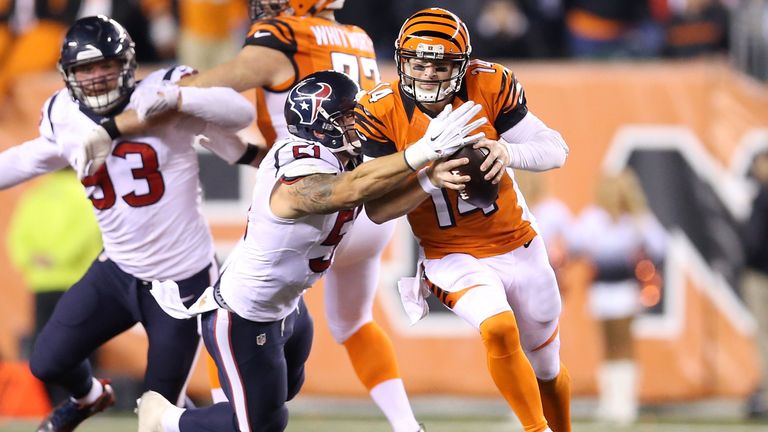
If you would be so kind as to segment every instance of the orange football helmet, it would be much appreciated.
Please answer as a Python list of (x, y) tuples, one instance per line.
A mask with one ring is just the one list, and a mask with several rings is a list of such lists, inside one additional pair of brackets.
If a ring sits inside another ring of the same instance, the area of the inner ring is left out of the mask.
[(341, 9), (344, 4), (344, 0), (250, 0), (249, 5), (250, 18), (254, 21), (261, 19), (270, 18), (277, 16), (284, 12), (286, 12), (294, 16), (314, 15), (326, 9)]
[[(417, 12), (404, 22), (395, 45), (395, 59), (400, 79), (400, 84), (406, 94), (417, 101), (429, 103), (442, 101), (452, 96), (460, 87), (468, 66), (471, 50), (470, 37), (466, 26), (460, 18), (450, 11), (439, 8), (429, 8)], [(412, 73), (410, 59), (431, 60), (442, 62), (451, 62), (453, 67), (449, 78), (445, 79), (430, 80), (416, 77)], [(435, 86), (434, 92), (420, 88), (419, 83)]]

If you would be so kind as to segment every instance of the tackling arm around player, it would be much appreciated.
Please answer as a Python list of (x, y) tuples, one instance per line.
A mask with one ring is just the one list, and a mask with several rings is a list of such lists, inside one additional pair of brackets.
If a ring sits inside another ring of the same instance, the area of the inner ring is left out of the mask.
[[(320, 70), (344, 71), (365, 90), (371, 90), (380, 80), (372, 41), (360, 27), (337, 23), (333, 12), (343, 7), (344, 0), (250, 0), (254, 23), (242, 49), (232, 60), (203, 73), (185, 77), (180, 86), (227, 86), (239, 91), (257, 88), (258, 126), (268, 144), (288, 136), (282, 109), (288, 90), (303, 77)], [(357, 376), (371, 397), (387, 418), (395, 432), (412, 431), (417, 425), (401, 377), (394, 346), (390, 338), (373, 318), (373, 306), (379, 281), (379, 271), (383, 250), (394, 232), (395, 222), (376, 226), (364, 212), (353, 227), (354, 233), (339, 246), (334, 265), (325, 277), (323, 294), (328, 327), (336, 342), (343, 345)], [(124, 130), (127, 115), (116, 118), (119, 129)], [(267, 152), (259, 149), (255, 163)]]
[[(359, 165), (359, 136), (354, 128), (354, 110), (359, 87), (345, 75), (331, 70), (312, 74), (297, 84), (289, 94), (285, 106), (286, 120), (292, 135), (276, 143), (259, 169), (245, 235), (215, 286), (211, 288), (189, 310), (182, 306), (175, 284), (156, 283), (152, 293), (163, 309), (173, 316), (183, 318), (200, 314), (205, 343), (215, 362), (228, 401), (201, 409), (183, 410), (174, 406), (155, 391), (145, 393), (138, 404), (139, 432), (179, 431), (184, 432), (250, 430), (282, 431), (289, 421), (285, 402), (298, 394), (304, 379), (304, 364), (309, 354), (312, 338), (311, 316), (302, 303), (302, 295), (331, 267), (337, 247), (351, 229), (362, 203), (396, 186), (417, 169), (482, 138), (482, 134), (468, 135), (485, 121), (484, 117), (471, 122), (480, 108), (469, 101), (451, 112), (447, 110), (429, 124), (433, 139), (424, 138), (408, 150)], [(435, 172), (454, 169), (467, 159), (435, 162)], [(462, 182), (455, 182), (444, 187), (460, 190)], [(411, 431), (422, 430), (417, 424)]]

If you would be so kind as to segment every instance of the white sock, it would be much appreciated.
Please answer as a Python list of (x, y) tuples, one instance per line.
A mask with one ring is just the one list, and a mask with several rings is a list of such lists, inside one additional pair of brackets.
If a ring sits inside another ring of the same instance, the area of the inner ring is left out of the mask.
[(87, 394), (81, 398), (77, 399), (73, 398), (78, 404), (82, 406), (89, 405), (93, 403), (103, 394), (104, 388), (101, 382), (94, 378), (92, 378), (92, 384), (91, 388)]
[(415, 432), (419, 430), (419, 425), (412, 411), (402, 380), (398, 378), (382, 382), (375, 386), (370, 392), (371, 397), (386, 417), (393, 429), (393, 432)]
[(638, 414), (637, 381), (637, 370), (634, 360), (615, 360), (604, 362), (600, 367), (598, 376), (600, 393), (598, 414), (599, 420), (622, 426), (629, 425), (636, 421)]
[(181, 416), (185, 410), (185, 409), (174, 406), (167, 408), (163, 413), (162, 420), (162, 427), (164, 432), (180, 432), (180, 428), (179, 424)]

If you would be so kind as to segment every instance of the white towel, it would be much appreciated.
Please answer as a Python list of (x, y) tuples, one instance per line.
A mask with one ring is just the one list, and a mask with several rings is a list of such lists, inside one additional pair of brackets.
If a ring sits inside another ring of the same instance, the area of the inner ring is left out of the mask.
[(163, 281), (154, 280), (150, 292), (157, 302), (166, 313), (172, 317), (178, 319), (188, 319), (203, 313), (219, 308), (213, 296), (213, 288), (209, 286), (193, 305), (188, 308), (184, 305), (181, 299), (178, 285), (173, 280)]
[(417, 273), (415, 277), (407, 277), (401, 278), (398, 282), (398, 291), (405, 311), (409, 318), (411, 326), (427, 316), (429, 312), (429, 307), (426, 298), (431, 294), (424, 280), (421, 262), (417, 266)]

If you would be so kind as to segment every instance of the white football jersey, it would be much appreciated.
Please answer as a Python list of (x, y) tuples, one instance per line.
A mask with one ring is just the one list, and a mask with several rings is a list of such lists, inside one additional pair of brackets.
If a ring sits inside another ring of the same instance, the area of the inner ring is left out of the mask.
[(312, 174), (338, 174), (345, 171), (339, 160), (328, 148), (319, 144), (293, 137), (276, 142), (265, 157), (258, 170), (244, 239), (228, 259), (229, 263), (223, 271), (220, 283), (221, 294), (228, 307), (242, 317), (257, 322), (268, 322), (282, 319), (296, 308), (301, 294), (318, 280), (331, 265), (336, 247), (351, 228), (359, 209), (351, 209), (325, 215), (309, 215), (296, 219), (286, 219), (275, 216), (270, 207), (270, 197), (278, 182), (289, 183)]
[[(207, 123), (194, 117), (180, 115), (167, 123), (150, 128), (141, 136), (123, 136), (113, 141), (113, 148), (103, 167), (95, 175), (82, 179), (92, 203), (101, 230), (106, 255), (124, 271), (141, 279), (180, 280), (196, 274), (212, 261), (214, 252), (208, 225), (201, 212), (201, 190), (197, 154), (193, 147), (195, 136), (206, 129)], [(10, 149), (0, 155), (0, 170), (9, 168), (0, 180), (0, 187), (6, 187), (43, 173), (69, 165), (74, 167), (76, 155), (82, 139), (99, 120), (93, 113), (83, 108), (63, 89), (52, 96), (44, 105), (40, 126), (40, 137)], [(154, 72), (137, 85), (157, 85), (163, 80), (177, 81), (194, 70), (180, 66)], [(130, 102), (125, 109), (132, 109)]]

